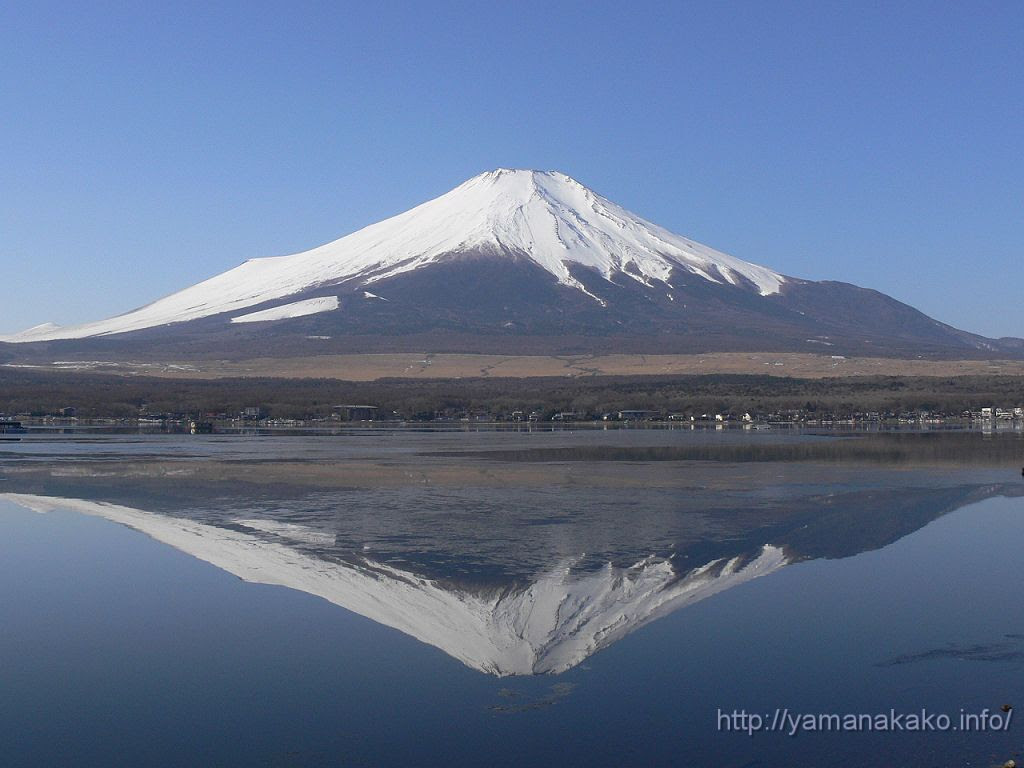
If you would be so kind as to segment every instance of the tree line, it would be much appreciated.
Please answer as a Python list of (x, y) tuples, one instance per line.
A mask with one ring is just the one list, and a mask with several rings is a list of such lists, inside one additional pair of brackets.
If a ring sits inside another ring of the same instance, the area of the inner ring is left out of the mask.
[(365, 383), (325, 379), (241, 378), (210, 380), (181, 379), (7, 369), (0, 373), (0, 414), (53, 415), (72, 407), (78, 417), (130, 418), (145, 415), (210, 413), (236, 415), (244, 409), (256, 407), (268, 418), (312, 418), (329, 416), (337, 405), (363, 404), (376, 406), (382, 416), (424, 420), (462, 415), (489, 415), (503, 419), (518, 411), (545, 419), (563, 411), (593, 417), (628, 409), (688, 415), (800, 413), (812, 418), (844, 418), (866, 413), (894, 414), (927, 412), (950, 415), (986, 407), (1016, 407), (1024, 404), (1024, 379), (1012, 376), (918, 377), (856, 377), (805, 379), (752, 375), (596, 376), (573, 378), (382, 379)]

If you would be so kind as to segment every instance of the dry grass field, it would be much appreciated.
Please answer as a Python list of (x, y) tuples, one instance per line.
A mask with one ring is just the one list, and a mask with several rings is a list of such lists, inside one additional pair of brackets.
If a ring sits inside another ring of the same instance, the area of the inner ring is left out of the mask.
[(464, 354), (395, 353), (391, 354), (362, 354), (179, 363), (156, 363), (71, 361), (24, 367), (39, 370), (62, 370), (185, 379), (212, 379), (242, 377), (323, 378), (351, 381), (371, 381), (384, 378), (439, 379), (490, 377), (581, 377), (603, 375), (625, 376), (709, 374), (755, 374), (814, 379), (829, 377), (872, 376), (923, 376), (950, 377), (976, 375), (1024, 375), (1024, 361), (895, 359), (887, 358), (847, 357), (794, 353), (716, 353), (696, 355), (656, 355), (622, 354), (566, 356), (519, 356)]

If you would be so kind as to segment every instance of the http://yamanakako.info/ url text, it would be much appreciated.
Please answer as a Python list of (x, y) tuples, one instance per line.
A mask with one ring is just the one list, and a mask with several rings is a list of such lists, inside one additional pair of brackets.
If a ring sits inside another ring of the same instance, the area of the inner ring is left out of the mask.
[(782, 733), (793, 737), (806, 732), (869, 732), (874, 731), (897, 732), (1009, 732), (1013, 714), (1012, 708), (1005, 707), (1001, 710), (984, 709), (973, 712), (962, 710), (955, 714), (931, 712), (925, 709), (909, 712), (893, 710), (879, 713), (802, 713), (780, 708), (764, 713), (737, 709), (729, 711), (717, 709), (717, 731), (743, 733), (751, 736), (756, 733)]

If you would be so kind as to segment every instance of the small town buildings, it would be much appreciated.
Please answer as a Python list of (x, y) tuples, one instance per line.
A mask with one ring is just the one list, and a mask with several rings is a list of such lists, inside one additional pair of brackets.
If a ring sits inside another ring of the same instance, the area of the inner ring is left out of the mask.
[(617, 412), (617, 419), (625, 421), (640, 421), (652, 419), (657, 416), (657, 413), (653, 411), (643, 410), (622, 410)]
[(353, 404), (335, 406), (333, 410), (342, 420), (349, 421), (372, 421), (376, 419), (378, 410), (378, 406)]

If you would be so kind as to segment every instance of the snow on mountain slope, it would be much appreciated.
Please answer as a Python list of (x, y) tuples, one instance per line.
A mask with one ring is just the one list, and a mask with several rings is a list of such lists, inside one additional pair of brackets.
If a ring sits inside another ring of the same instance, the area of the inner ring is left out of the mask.
[(27, 342), (59, 337), (59, 332), (63, 329), (59, 325), (51, 322), (47, 322), (27, 329), (13, 336), (8, 337), (0, 336), (0, 341), (10, 341)]
[(330, 296), (299, 301), (231, 318), (231, 323), (242, 323), (259, 322), (300, 317), (337, 309), (339, 305), (339, 299), (335, 296)]
[(103, 321), (68, 327), (35, 328), (0, 340), (18, 342), (92, 337), (127, 332), (239, 310), (349, 279), (363, 286), (466, 252), (526, 255), (563, 284), (588, 293), (570, 271), (573, 264), (592, 268), (607, 279), (623, 274), (643, 283), (669, 280), (673, 269), (686, 271), (712, 282), (751, 286), (762, 295), (777, 293), (786, 278), (772, 270), (737, 259), (672, 233), (621, 208), (562, 173), (499, 169), (476, 176), (440, 197), (323, 246), (294, 255), (256, 259), (138, 309)]
[(549, 569), (527, 585), (483, 594), (459, 589), (375, 561), (348, 563), (318, 558), (290, 546), (287, 542), (322, 543), (325, 533), (302, 526), (271, 521), (241, 520), (237, 523), (263, 533), (248, 533), (102, 502), (9, 493), (0, 498), (41, 513), (63, 508), (100, 517), (128, 526), (250, 582), (280, 585), (312, 594), (434, 646), (474, 669), (500, 676), (513, 675), (556, 674), (569, 669), (647, 623), (727, 589), (783, 567), (788, 561), (781, 548), (766, 545), (755, 559), (716, 560), (680, 576), (665, 559), (647, 558), (628, 568), (606, 567), (598, 571), (576, 572), (568, 562)]

